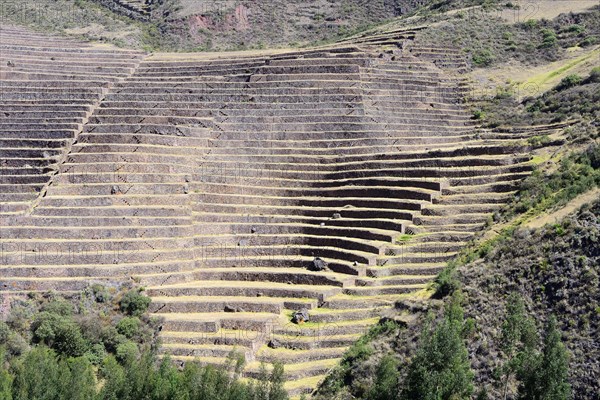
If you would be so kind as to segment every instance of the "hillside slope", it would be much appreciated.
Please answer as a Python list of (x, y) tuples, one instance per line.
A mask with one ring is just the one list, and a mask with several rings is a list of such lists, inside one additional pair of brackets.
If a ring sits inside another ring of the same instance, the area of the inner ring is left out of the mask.
[[(496, 244), (483, 259), (463, 265), (456, 272), (463, 288), (465, 317), (474, 320), (474, 333), (467, 340), (470, 365), (474, 373), (476, 393), (485, 388), (489, 399), (501, 398), (503, 394), (498, 369), (506, 359), (501, 350), (501, 329), (506, 313), (506, 301), (512, 293), (523, 299), (528, 315), (534, 319), (538, 328), (542, 328), (552, 314), (557, 317), (563, 340), (570, 353), (569, 380), (575, 399), (597, 399), (600, 392), (600, 355), (597, 344), (600, 333), (600, 293), (598, 277), (600, 272), (600, 201), (596, 201), (563, 219), (561, 223), (534, 230), (520, 229), (511, 237)], [(400, 375), (404, 376), (407, 364), (415, 353), (421, 330), (428, 319), (425, 311), (429, 310), (439, 317), (442, 313), (442, 305), (447, 302), (431, 302), (427, 305), (409, 302), (398, 302), (397, 311), (400, 315), (408, 309), (421, 310), (422, 314), (417, 323), (407, 329), (399, 328), (374, 337), (366, 349), (353, 348), (346, 357), (346, 363), (332, 373), (315, 398), (366, 398), (366, 389), (373, 385), (378, 364), (384, 355), (391, 354), (400, 361)], [(509, 398), (515, 398), (516, 384), (512, 381), (509, 390)]]

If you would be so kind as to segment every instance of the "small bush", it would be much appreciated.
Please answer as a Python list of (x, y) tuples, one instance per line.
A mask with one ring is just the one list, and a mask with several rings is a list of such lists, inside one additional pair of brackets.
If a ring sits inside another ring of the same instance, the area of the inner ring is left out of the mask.
[(120, 307), (122, 311), (130, 315), (135, 316), (140, 316), (146, 312), (151, 302), (150, 298), (144, 295), (138, 290), (133, 289), (124, 294), (120, 302)]
[(481, 120), (485, 118), (485, 112), (482, 110), (476, 109), (478, 110), (473, 111), (473, 119), (477, 120)]
[(20, 335), (16, 333), (9, 334), (9, 336), (5, 345), (8, 355), (15, 357), (17, 357), (23, 354), (28, 350), (29, 346), (26, 340)]
[(115, 353), (119, 345), (127, 341), (126, 337), (118, 332), (116, 328), (112, 326), (104, 328), (101, 334), (101, 339), (104, 344), (106, 348), (109, 352)]
[(99, 343), (95, 343), (97, 344), (92, 345), (90, 349), (85, 355), (88, 360), (94, 365), (100, 365), (104, 359), (107, 355), (107, 353), (104, 345)]
[(584, 32), (586, 28), (581, 25), (577, 24), (572, 24), (574, 25), (570, 25), (566, 30), (568, 32), (579, 34)]
[(532, 19), (528, 19), (524, 24), (525, 28), (530, 30), (536, 28), (538, 25), (538, 20)]
[(439, 273), (435, 280), (435, 284), (436, 288), (435, 297), (442, 298), (450, 295), (460, 288), (460, 282), (453, 267), (447, 267)]
[(58, 297), (53, 299), (49, 302), (43, 305), (40, 310), (43, 312), (46, 312), (66, 317), (72, 316), (74, 312), (74, 308), (72, 304), (63, 298)]
[(595, 36), (589, 36), (585, 38), (578, 44), (582, 47), (586, 47), (594, 45), (598, 42), (598, 38)]
[(583, 82), (583, 78), (577, 74), (571, 74), (562, 79), (556, 89), (558, 90), (562, 90), (573, 87), (579, 85)]
[(548, 135), (541, 135), (539, 136), (534, 136), (528, 139), (528, 143), (533, 147), (542, 147), (548, 144), (551, 140)]
[(556, 46), (558, 41), (556, 34), (553, 30), (549, 29), (544, 29), (540, 32), (542, 33), (542, 43), (539, 48), (548, 48)]
[(138, 348), (136, 344), (130, 341), (126, 341), (120, 344), (119, 344), (116, 350), (116, 358), (122, 363), (126, 365), (132, 363), (139, 358), (139, 352)]
[(99, 303), (104, 303), (110, 301), (110, 294), (107, 288), (103, 286), (98, 284), (95, 284), (91, 286), (91, 290), (95, 300)]
[(140, 329), (141, 325), (141, 321), (136, 317), (123, 317), (118, 323), (116, 327), (117, 331), (121, 334), (130, 339), (139, 334)]
[(485, 66), (489, 66), (494, 61), (494, 57), (490, 50), (489, 49), (485, 49), (481, 50), (478, 50), (472, 53), (472, 61), (474, 65), (482, 67)]

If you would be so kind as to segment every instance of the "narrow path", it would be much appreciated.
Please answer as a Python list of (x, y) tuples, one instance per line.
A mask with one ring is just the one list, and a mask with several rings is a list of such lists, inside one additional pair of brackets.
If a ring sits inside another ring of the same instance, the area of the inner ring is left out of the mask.
[(545, 213), (536, 217), (525, 224), (524, 227), (531, 228), (540, 228), (548, 224), (558, 223), (561, 220), (568, 215), (576, 211), (584, 205), (592, 202), (600, 198), (600, 188), (595, 188), (578, 196), (563, 207), (550, 213)]

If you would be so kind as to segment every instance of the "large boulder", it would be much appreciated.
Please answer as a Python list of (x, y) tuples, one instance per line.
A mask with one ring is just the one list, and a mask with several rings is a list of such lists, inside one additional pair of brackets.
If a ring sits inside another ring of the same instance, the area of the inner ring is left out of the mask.
[(311, 321), (310, 320), (310, 319), (308, 311), (305, 307), (299, 311), (294, 312), (293, 316), (292, 317), (292, 322), (296, 324), (300, 324)]
[(327, 262), (318, 257), (316, 257), (309, 265), (308, 270), (313, 271), (319, 272), (324, 270), (327, 269)]

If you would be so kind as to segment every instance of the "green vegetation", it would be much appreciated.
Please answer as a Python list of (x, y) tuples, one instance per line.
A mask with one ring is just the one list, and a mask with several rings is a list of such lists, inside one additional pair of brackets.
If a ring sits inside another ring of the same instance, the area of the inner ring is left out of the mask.
[[(437, 321), (435, 313), (430, 313), (421, 334), (418, 348), (407, 366), (401, 364), (396, 353), (388, 351), (373, 365), (372, 358), (380, 350), (376, 342), (392, 337), (400, 337), (405, 330), (401, 329), (391, 321), (378, 325), (362, 338), (345, 354), (343, 363), (325, 381), (319, 389), (316, 399), (337, 398), (344, 398), (344, 390), (351, 390), (346, 395), (356, 399), (375, 400), (447, 399), (466, 398), (473, 392), (473, 374), (470, 368), (465, 339), (473, 334), (473, 321), (464, 319), (461, 305), (462, 299), (460, 292), (455, 292), (451, 301), (446, 305), (444, 315)], [(356, 367), (363, 364), (371, 364), (370, 370), (374, 377), (372, 385), (360, 380), (363, 371)]]
[(0, 400), (180, 400), (285, 400), (283, 365), (275, 364), (269, 373), (264, 365), (258, 380), (246, 382), (240, 378), (245, 361), (243, 356), (232, 353), (224, 366), (218, 368), (190, 362), (180, 371), (169, 357), (158, 358), (156, 338), (158, 321), (150, 319), (146, 312), (151, 300), (139, 289), (114, 290), (98, 285), (94, 285), (87, 290), (69, 299), (50, 293), (41, 295), (33, 293), (26, 299), (14, 300), (6, 322), (0, 320)]
[[(524, 64), (534, 65), (557, 60), (566, 54), (567, 49), (576, 46), (589, 46), (597, 42), (600, 35), (600, 7), (589, 13), (573, 14), (563, 14), (551, 21), (530, 19), (526, 21), (519, 21), (528, 11), (520, 13), (508, 13), (514, 16), (514, 20), (506, 21), (499, 17), (500, 10), (514, 8), (513, 4), (493, 1), (470, 2), (474, 5), (478, 3), (484, 6), (456, 13), (454, 18), (446, 18), (426, 14), (421, 24), (437, 21), (441, 21), (439, 26), (428, 29), (418, 40), (428, 44), (443, 44), (462, 48), (469, 56), (475, 67), (486, 67), (514, 60)], [(454, 3), (451, 8), (468, 5), (464, 2), (447, 1), (446, 4)]]
[(138, 359), (120, 363), (112, 356), (107, 356), (98, 369), (98, 373), (86, 357), (68, 358), (60, 357), (55, 351), (43, 346), (38, 346), (29, 351), (26, 356), (12, 363), (9, 369), (3, 368), (0, 372), (0, 400), (134, 400), (145, 399), (152, 400), (175, 399), (214, 400), (284, 400), (288, 397), (283, 388), (283, 367), (279, 364), (275, 365), (271, 373), (267, 373), (256, 383), (244, 383), (239, 378), (241, 364), (228, 363), (224, 368), (203, 367), (194, 362), (187, 363), (182, 370), (178, 370), (170, 358), (166, 357), (159, 361), (153, 353), (145, 353)]
[[(594, 144), (588, 147), (586, 151), (579, 153), (572, 153), (562, 159), (557, 170), (548, 175), (544, 174), (542, 170), (537, 169), (521, 183), (518, 191), (513, 200), (504, 207), (501, 212), (494, 217), (498, 220), (507, 221), (519, 215), (536, 215), (544, 211), (561, 206), (583, 193), (595, 187), (600, 186), (600, 145)], [(513, 236), (521, 221), (517, 220), (505, 228), (494, 238), (483, 242), (469, 245), (460, 251), (458, 255), (439, 273), (434, 282), (435, 298), (443, 298), (455, 292), (461, 286), (456, 270), (460, 267), (487, 256), (494, 246), (505, 241)]]
[(457, 290), (446, 307), (444, 317), (433, 329), (430, 325), (432, 319), (426, 323), (421, 335), (421, 342), (412, 361), (408, 367), (407, 377), (400, 398), (404, 400), (417, 399), (435, 400), (440, 399), (457, 399), (468, 398), (473, 392), (473, 373), (471, 369), (465, 342), (465, 338), (469, 333), (468, 325), (464, 320), (463, 310), (461, 306), (462, 297)]
[(514, 293), (509, 296), (505, 320), (502, 325), (500, 345), (505, 361), (496, 371), (500, 378), (504, 398), (507, 397), (509, 385), (515, 376), (518, 384), (518, 399), (571, 399), (571, 389), (568, 383), (568, 355), (565, 347), (561, 340), (561, 335), (557, 328), (556, 318), (552, 316), (547, 325), (542, 351), (537, 350), (539, 339), (534, 320), (526, 315), (525, 307), (522, 299)]
[[(367, 339), (346, 358), (345, 375), (330, 374), (316, 399), (413, 399), (417, 398), (440, 399), (466, 398), (489, 399), (503, 398), (567, 400), (573, 398), (593, 398), (598, 385), (587, 377), (597, 376), (598, 350), (596, 344), (598, 328), (600, 254), (598, 236), (600, 229), (600, 201), (557, 224), (532, 232), (525, 229), (512, 229), (501, 238), (462, 255), (454, 272), (456, 290), (442, 300), (443, 307), (432, 303), (427, 314), (422, 314), (417, 324), (400, 330), (384, 330), (384, 334)], [(571, 355), (576, 355), (577, 361), (570, 362)], [(484, 259), (473, 262), (484, 252)]]
[(575, 74), (568, 75), (553, 89), (536, 97), (526, 97), (521, 102), (517, 102), (518, 88), (515, 84), (499, 89), (493, 96), (477, 100), (474, 105), (476, 111), (474, 118), (482, 121), (489, 128), (540, 125), (568, 121), (580, 121), (575, 129), (582, 131), (572, 139), (579, 141), (594, 139), (600, 136), (600, 132), (593, 122), (600, 117), (600, 73), (596, 66), (585, 78)]
[(558, 170), (549, 175), (545, 175), (540, 169), (536, 170), (521, 183), (519, 191), (512, 202), (508, 204), (503, 213), (505, 218), (510, 218), (517, 214), (530, 213), (535, 214), (548, 209), (565, 204), (580, 194), (600, 185), (600, 145), (593, 144), (584, 153), (572, 153), (561, 160)]
[[(364, 362), (370, 358), (376, 351), (374, 344), (378, 339), (396, 334), (402, 329), (395, 321), (385, 321), (374, 326), (347, 350), (340, 363), (327, 377), (320, 387), (319, 393), (322, 398), (328, 398), (335, 395), (346, 385), (356, 384), (354, 390), (357, 396), (374, 396), (376, 395), (370, 387), (359, 382), (353, 382), (355, 371), (352, 369), (355, 364)], [(380, 379), (388, 384), (389, 377), (388, 375), (391, 364), (382, 366), (381, 376)]]

